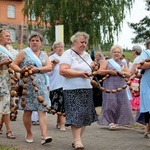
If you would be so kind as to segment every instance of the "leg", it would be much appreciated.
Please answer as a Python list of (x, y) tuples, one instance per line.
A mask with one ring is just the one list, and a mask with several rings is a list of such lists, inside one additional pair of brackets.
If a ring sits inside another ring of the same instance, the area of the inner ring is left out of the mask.
[(41, 144), (44, 145), (46, 143), (48, 143), (52, 141), (52, 137), (48, 136), (47, 133), (47, 123), (48, 125), (47, 120), (46, 112), (42, 111), (38, 111), (39, 120), (41, 132), (41, 136), (42, 140), (41, 138)]
[(145, 123), (146, 123), (144, 137), (146, 138), (150, 138), (150, 125), (149, 120), (150, 122), (149, 115), (150, 115), (149, 112), (145, 112), (147, 113), (144, 113), (145, 117)]
[(60, 129), (60, 119), (58, 115), (57, 116), (57, 121), (56, 128), (59, 129)]
[(3, 114), (0, 122), (0, 134), (4, 133), (3, 132), (2, 129), (4, 121)]
[(48, 125), (47, 120), (46, 112), (42, 111), (38, 111), (39, 120), (41, 131), (41, 136), (46, 137), (47, 137), (47, 123)]
[(3, 115), (4, 122), (6, 126), (6, 132), (7, 132), (11, 131), (10, 124), (10, 114), (5, 114), (7, 115)]
[(31, 117), (32, 111), (28, 110), (24, 110), (23, 118), (23, 122), (26, 129), (27, 134), (26, 137), (28, 139), (32, 139), (32, 135), (31, 126), (32, 126), (31, 121)]
[[(81, 133), (82, 128), (77, 128), (77, 127), (72, 125), (71, 127), (74, 140), (74, 144), (73, 142), (72, 146), (75, 147), (76, 150), (80, 149), (80, 150), (84, 149), (84, 147), (81, 140), (81, 134), (84, 132)], [(83, 127), (83, 129), (84, 129), (84, 128)]]
[(86, 126), (82, 126), (80, 136), (82, 137), (83, 134), (85, 130)]
[(7, 137), (11, 139), (15, 139), (15, 136), (11, 129), (10, 124), (10, 114), (5, 114), (7, 115), (3, 115), (4, 122), (6, 127), (6, 133)]
[(60, 131), (66, 131), (65, 126), (65, 117), (63, 115), (59, 115), (58, 117), (60, 121)]

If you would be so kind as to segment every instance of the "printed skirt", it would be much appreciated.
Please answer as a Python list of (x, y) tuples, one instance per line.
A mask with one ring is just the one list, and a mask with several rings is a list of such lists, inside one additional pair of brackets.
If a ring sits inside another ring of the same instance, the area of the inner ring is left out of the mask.
[(91, 125), (91, 123), (96, 122), (98, 118), (97, 115), (94, 105), (93, 100), (93, 93), (92, 89), (77, 89), (73, 90), (65, 90), (63, 91), (64, 95), (64, 100), (66, 116), (66, 124), (64, 125), (68, 126), (73, 125), (80, 128), (80, 127), (84, 126)]
[(56, 110), (54, 111), (63, 113), (65, 112), (64, 105), (64, 101), (63, 90), (64, 89), (61, 88), (51, 91), (50, 92), (51, 105), (51, 109)]

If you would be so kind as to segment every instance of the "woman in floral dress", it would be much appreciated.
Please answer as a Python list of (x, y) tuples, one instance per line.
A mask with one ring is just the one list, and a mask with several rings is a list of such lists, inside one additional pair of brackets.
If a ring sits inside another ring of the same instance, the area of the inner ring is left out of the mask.
[(13, 60), (14, 58), (14, 57), (11, 52), (10, 53), (6, 47), (8, 43), (9, 45), (10, 39), (10, 35), (9, 31), (5, 30), (1, 30), (0, 33), (0, 124), (0, 132), (2, 135), (2, 124), (4, 121), (6, 128), (6, 134), (8, 138), (13, 139), (15, 138), (15, 136), (10, 126), (10, 90), (11, 88), (10, 83), (10, 79), (8, 70), (10, 62), (9, 60)]

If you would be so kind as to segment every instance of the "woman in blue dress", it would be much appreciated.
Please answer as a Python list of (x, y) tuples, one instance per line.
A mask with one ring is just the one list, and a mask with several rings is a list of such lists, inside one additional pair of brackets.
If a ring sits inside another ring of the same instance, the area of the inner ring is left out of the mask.
[[(139, 64), (138, 68), (143, 70), (142, 73), (143, 71), (142, 77), (140, 83), (140, 95), (141, 99), (140, 104), (140, 113), (144, 114), (145, 122), (146, 126), (145, 130), (144, 137), (146, 137), (150, 139), (150, 82), (149, 78), (150, 74), (150, 62), (146, 62), (142, 65)], [(146, 44), (146, 48), (148, 49), (142, 51), (141, 56), (140, 54), (140, 59), (141, 61), (145, 61), (146, 59), (150, 59), (150, 40), (148, 40)]]
[(32, 86), (32, 81), (29, 76), (28, 79), (26, 91), (26, 106), (22, 109), (24, 110), (23, 119), (24, 125), (26, 129), (26, 134), (25, 139), (27, 143), (32, 143), (33, 141), (33, 137), (31, 129), (31, 117), (32, 111), (38, 111), (39, 120), (41, 131), (41, 142), (42, 146), (44, 144), (52, 141), (52, 137), (48, 136), (47, 133), (47, 120), (46, 113), (47, 109), (40, 103), (37, 100), (37, 96), (40, 95), (43, 97), (44, 101), (47, 106), (50, 106), (50, 102), (48, 89), (47, 87), (48, 83), (46, 83), (46, 73), (52, 70), (52, 67), (48, 57), (46, 53), (45, 52), (40, 50), (40, 46), (42, 45), (42, 39), (41, 35), (37, 33), (34, 33), (30, 35), (29, 40), (29, 47), (23, 50), (19, 53), (14, 61), (11, 66), (17, 72), (22, 72), (22, 71), (26, 66), (30, 66), (34, 80), (38, 89), (38, 93), (34, 91), (34, 86)]

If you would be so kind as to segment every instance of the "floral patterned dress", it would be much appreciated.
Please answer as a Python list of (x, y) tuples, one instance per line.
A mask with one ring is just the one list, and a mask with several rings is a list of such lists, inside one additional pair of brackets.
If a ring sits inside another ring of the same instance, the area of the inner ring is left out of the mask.
[[(49, 97), (49, 93), (47, 87), (47, 85), (45, 83), (45, 79), (42, 73), (36, 73), (32, 75), (34, 76), (34, 81), (35, 82), (38, 89), (38, 92), (36, 92), (35, 93), (34, 88), (32, 84), (32, 81), (29, 76), (28, 79), (26, 93), (25, 97), (26, 101), (26, 106), (23, 108), (20, 109), (27, 110), (36, 111), (38, 110), (47, 111), (47, 110), (42, 104), (38, 102), (37, 97), (39, 95), (41, 95), (44, 99), (44, 101), (49, 107), (51, 104)], [(25, 58), (21, 64), (20, 66), (21, 68), (25, 66), (35, 65), (33, 60), (28, 56), (25, 53)], [(41, 52), (41, 53), (39, 57), (39, 59), (41, 60), (43, 67), (46, 63), (46, 53), (42, 51)], [(21, 81), (21, 85), (23, 82), (24, 81)]]
[[(2, 65), (4, 66), (0, 67), (0, 118), (3, 116), (1, 115), (8, 114), (10, 113), (10, 91), (9, 93), (10, 89), (10, 79), (8, 71), (8, 67), (6, 65)], [(1, 52), (0, 53), (0, 62), (4, 61), (5, 59), (9, 59), (9, 57), (5, 54)]]

